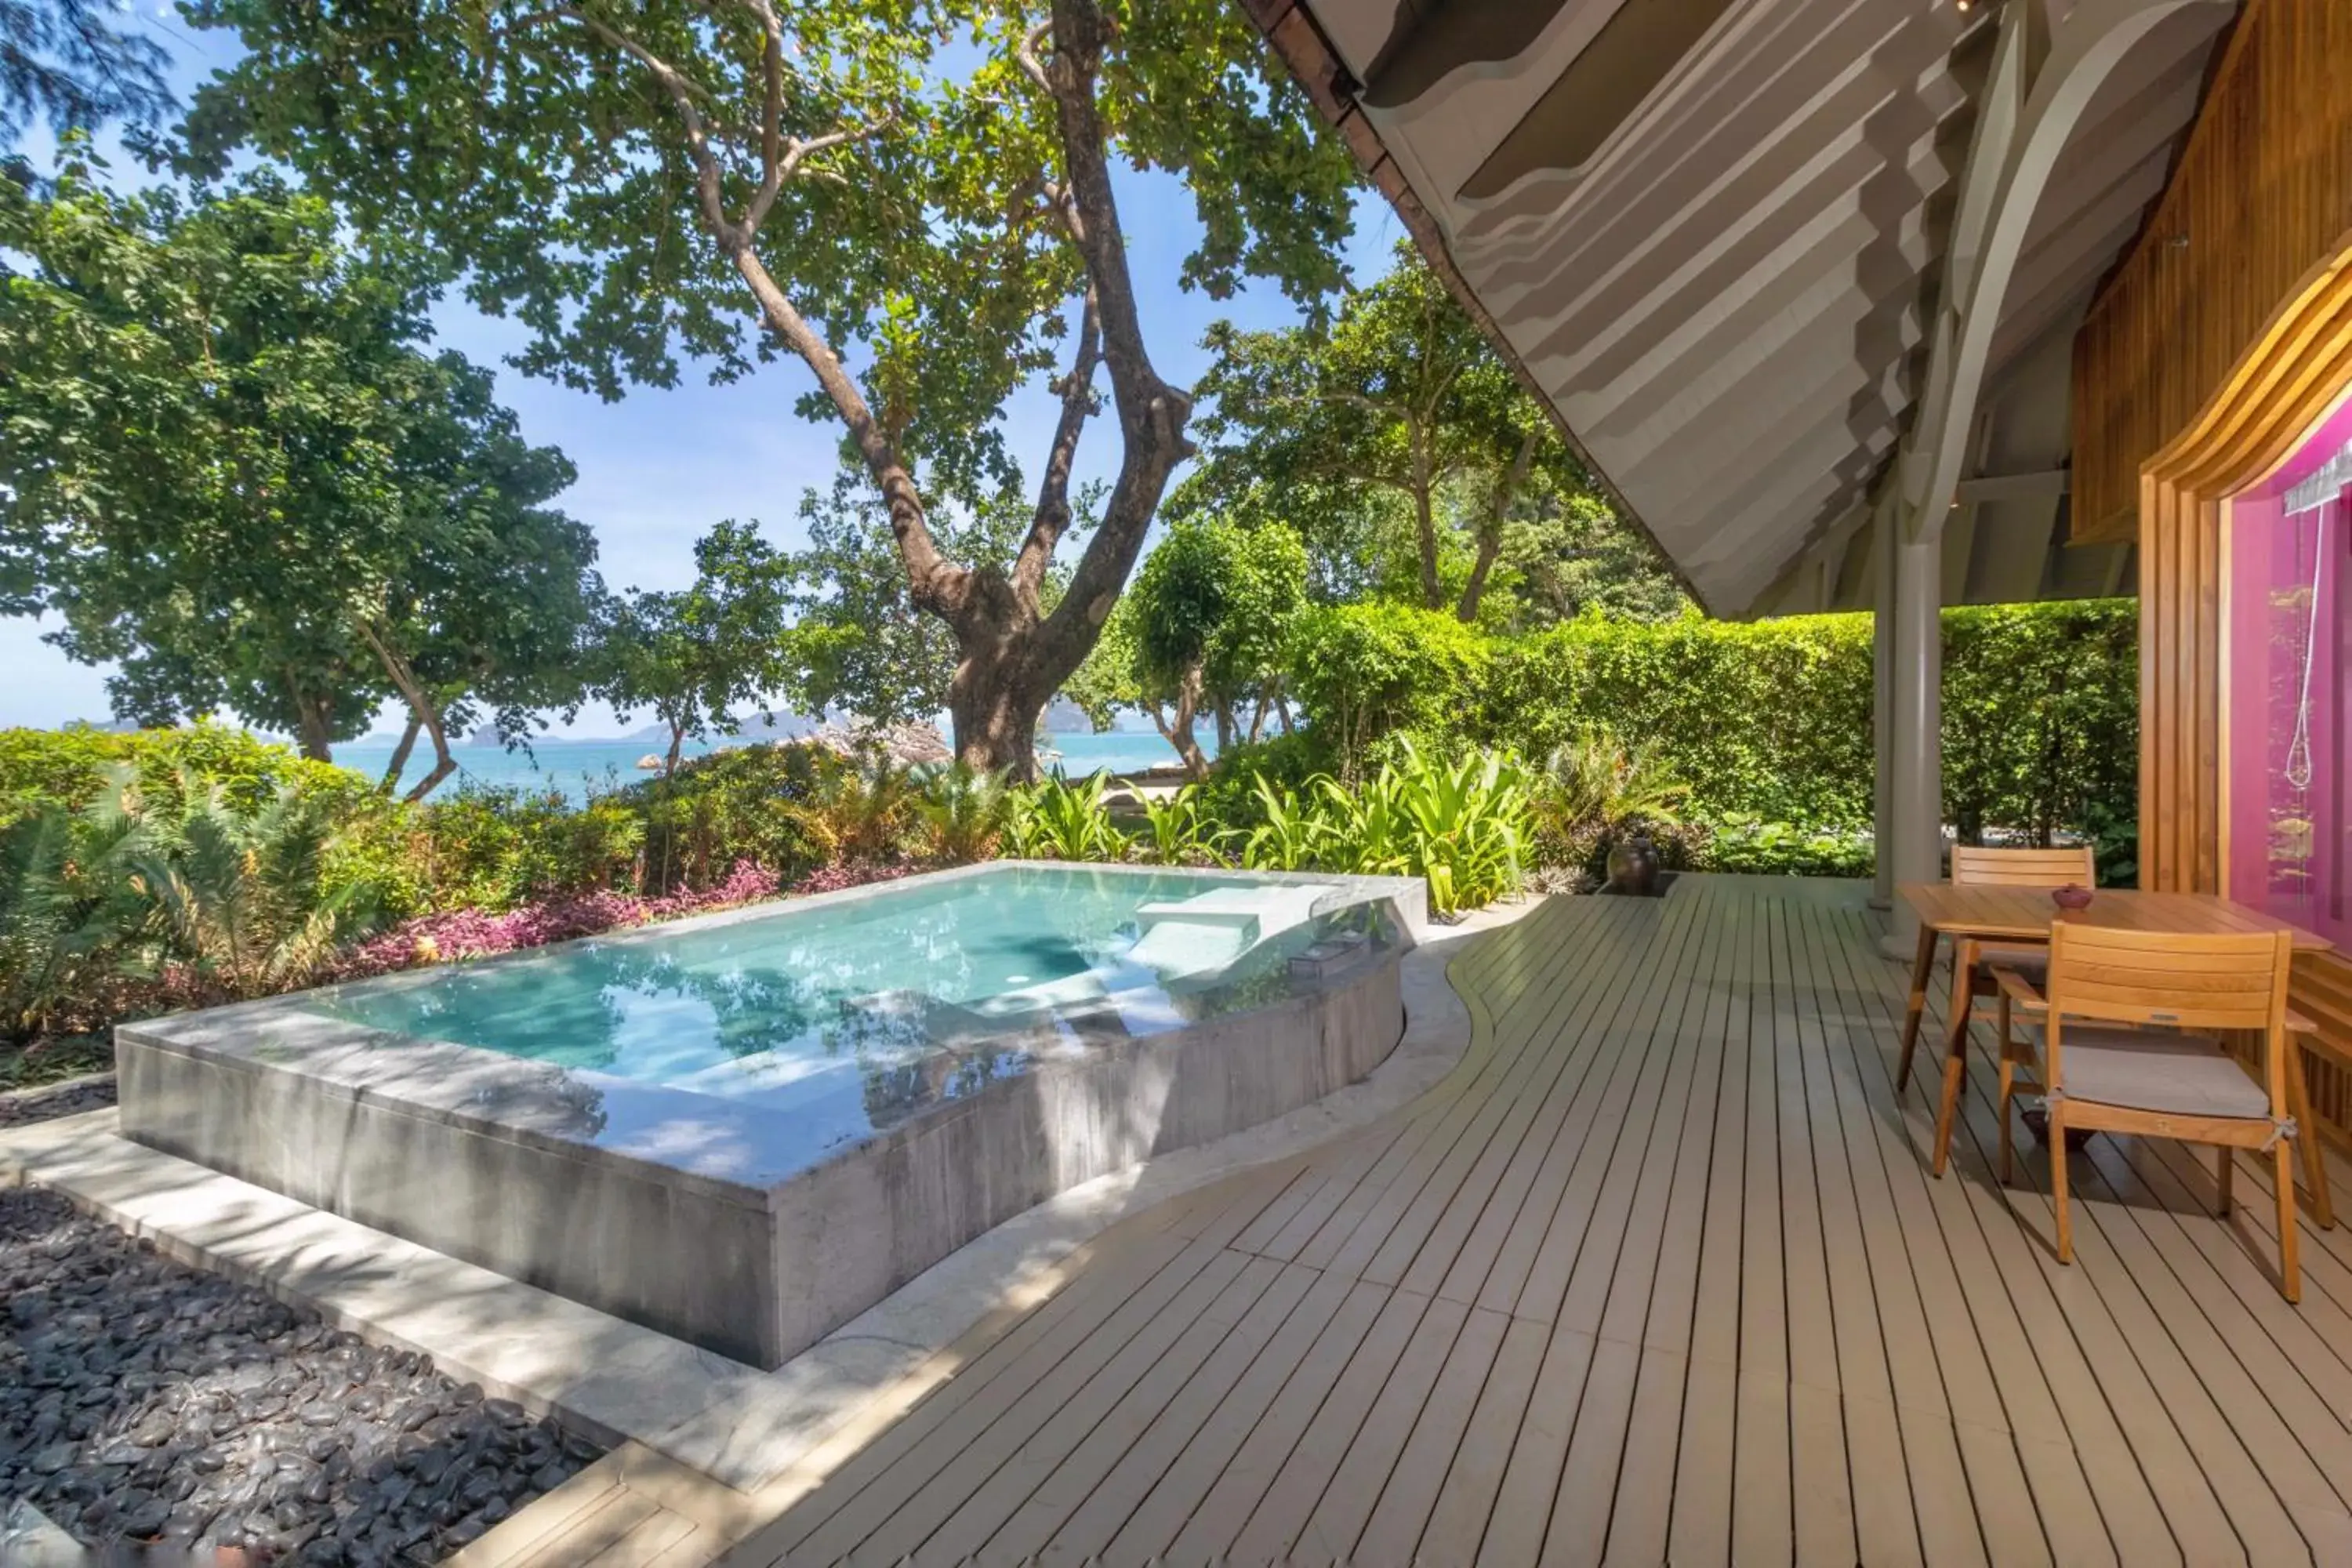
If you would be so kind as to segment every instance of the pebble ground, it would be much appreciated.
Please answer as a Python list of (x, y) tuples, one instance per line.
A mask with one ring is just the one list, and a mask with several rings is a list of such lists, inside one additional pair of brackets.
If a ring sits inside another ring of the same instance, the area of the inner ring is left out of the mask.
[(259, 1291), (168, 1260), (142, 1243), (37, 1189), (0, 1191), (0, 1499), (23, 1498), (86, 1545), (159, 1542), (168, 1556), (213, 1560), (212, 1547), (242, 1547), (249, 1562), (333, 1568), (434, 1563), (582, 1468), (599, 1450), (510, 1405), (437, 1373), (426, 1357), (369, 1345)]

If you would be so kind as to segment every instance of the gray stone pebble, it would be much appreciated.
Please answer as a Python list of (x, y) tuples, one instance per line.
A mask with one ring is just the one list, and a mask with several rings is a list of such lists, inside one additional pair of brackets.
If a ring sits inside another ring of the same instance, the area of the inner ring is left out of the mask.
[(23, 1125), (110, 1107), (117, 1103), (116, 1079), (110, 1074), (22, 1090), (0, 1092), (0, 1128)]
[(433, 1563), (577, 1472), (599, 1450), (470, 1384), (457, 1384), (416, 1353), (376, 1348), (246, 1286), (174, 1263), (45, 1191), (0, 1191), (0, 1499), (22, 1498), (78, 1540), (93, 1546), (147, 1541), (209, 1561), (215, 1547), (242, 1547), (249, 1562), (324, 1568)]

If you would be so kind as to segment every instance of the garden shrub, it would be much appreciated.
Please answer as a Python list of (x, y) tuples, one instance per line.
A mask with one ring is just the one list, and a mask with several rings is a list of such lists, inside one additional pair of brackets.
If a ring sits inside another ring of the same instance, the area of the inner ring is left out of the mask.
[(1688, 788), (1686, 815), (1700, 821), (1737, 813), (1822, 826), (1859, 826), (1870, 822), (1873, 776), (1871, 630), (1866, 616), (1812, 616), (1752, 624), (1714, 622), (1694, 615), (1655, 625), (1586, 616), (1538, 633), (1497, 642), (1489, 672), (1456, 721), (1466, 739), (1542, 756), (1596, 730), (1622, 738)]
[(823, 746), (798, 742), (764, 742), (720, 749), (681, 763), (673, 776), (633, 784), (608, 796), (646, 821), (644, 847), (646, 885), (656, 890), (711, 885), (745, 859), (770, 869), (789, 886), (835, 857), (808, 811), (852, 764)]
[(1302, 791), (1317, 774), (1338, 771), (1339, 764), (1327, 740), (1309, 727), (1259, 742), (1237, 744), (1222, 752), (1209, 779), (1200, 785), (1200, 809), (1204, 817), (1233, 830), (1246, 831), (1261, 820), (1262, 803), (1254, 784), (1260, 776), (1292, 793)]
[(1371, 742), (1397, 729), (1438, 733), (1453, 728), (1462, 709), (1486, 682), (1494, 643), (1449, 614), (1381, 602), (1322, 607), (1301, 616), (1290, 637), (1286, 658), (1287, 689), (1313, 717), (1342, 773), (1352, 777)]
[[(1754, 824), (1791, 824), (1797, 832), (1850, 835), (1870, 825), (1873, 779), (1871, 621), (1866, 616), (1803, 616), (1739, 626), (1691, 616), (1657, 625), (1586, 618), (1496, 644), (1486, 674), (1453, 726), (1463, 739), (1538, 755), (1597, 728), (1623, 738), (1690, 790), (1683, 816), (1695, 824), (1735, 825), (1743, 842)], [(2137, 805), (2137, 617), (2134, 602), (2107, 600), (1947, 610), (1944, 616), (1943, 736), (1946, 817), (1971, 842), (1986, 828), (2010, 828), (2038, 843), (2066, 831), (2095, 836), (2109, 874), (2130, 865)]]
[(2116, 820), (2137, 826), (2138, 618), (2130, 600), (1958, 608), (1944, 615), (1943, 747), (1946, 815), (1965, 842), (1978, 842), (1988, 826), (2017, 830), (2042, 845), (2062, 829), (2121, 840), (2112, 830)]
[(1693, 847), (1695, 868), (1717, 872), (1857, 878), (1870, 876), (1874, 868), (1874, 845), (1867, 830), (1800, 826), (1781, 822), (1766, 822), (1741, 814), (1714, 826), (1706, 843)]
[(376, 795), (372, 779), (353, 771), (302, 758), (289, 748), (229, 726), (205, 721), (180, 729), (113, 732), (79, 724), (58, 730), (0, 729), (0, 829), (50, 805), (78, 812), (107, 791), (112, 769), (128, 766), (152, 798), (177, 805), (182, 779), (222, 789), (227, 805), (251, 810), (289, 787), (330, 816), (341, 816), (362, 808)]

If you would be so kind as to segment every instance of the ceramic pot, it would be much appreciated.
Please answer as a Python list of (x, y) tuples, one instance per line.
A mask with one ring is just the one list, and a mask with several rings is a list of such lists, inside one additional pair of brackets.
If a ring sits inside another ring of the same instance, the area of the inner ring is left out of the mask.
[(1622, 894), (1646, 897), (1654, 894), (1659, 874), (1659, 860), (1652, 842), (1646, 836), (1636, 836), (1618, 842), (1610, 849), (1606, 864), (1608, 888)]
[(2054, 904), (2063, 910), (2077, 911), (2086, 908), (2092, 903), (2094, 895), (2091, 889), (2076, 885), (2069, 885), (2053, 890), (2051, 896)]

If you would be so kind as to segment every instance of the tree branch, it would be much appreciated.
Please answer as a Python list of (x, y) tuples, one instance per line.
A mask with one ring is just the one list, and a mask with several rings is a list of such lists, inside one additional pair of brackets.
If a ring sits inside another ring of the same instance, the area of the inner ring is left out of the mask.
[(396, 784), (405, 767), (422, 727), (422, 721), (412, 710), (401, 739), (388, 762), (378, 787), (387, 793)]
[(410, 710), (412, 724), (421, 723), (433, 744), (436, 764), (404, 798), (411, 804), (421, 800), (458, 767), (450, 751), (439, 709), (416, 676), (407, 658), (393, 648), (371, 616), (354, 612), (351, 617), (354, 628), (372, 650)]
[(1538, 433), (1532, 429), (1524, 435), (1518, 450), (1505, 475), (1498, 480), (1486, 526), (1480, 531), (1474, 564), (1456, 611), (1457, 619), (1465, 624), (1474, 622), (1491, 572), (1499, 555), (1505, 526), (1513, 505), (1528, 479), (1538, 442)]
[(1055, 384), (1063, 405), (1049, 454), (1033, 523), (1016, 558), (1013, 574), (1014, 591), (1033, 615), (1036, 611), (1036, 595), (1055, 549), (1072, 519), (1067, 493), (1077, 446), (1085, 423), (1096, 408), (1092, 382), (1101, 357), (1099, 317), (1095, 292), (1090, 288), (1085, 298), (1076, 353), (1069, 372)]
[(1111, 183), (1106, 131), (1096, 97), (1096, 83), (1111, 26), (1095, 0), (1053, 0), (1053, 56), (1039, 65), (1055, 106), (1063, 146), (1066, 221), (1087, 273), (1100, 323), (1103, 353), (1124, 442), (1123, 458), (1101, 521), (1074, 573), (1068, 594), (1040, 628), (1038, 658), (1043, 672), (1057, 683), (1080, 660), (1125, 583), (1172, 471), (1193, 450), (1184, 434), (1192, 398), (1161, 380), (1149, 358)]
[(732, 258), (758, 300), (768, 327), (809, 366), (847, 426), (854, 443), (883, 496), (914, 602), (961, 629), (969, 606), (971, 574), (941, 557), (928, 525), (926, 510), (911, 474), (846, 369), (828, 343), (795, 309), (751, 248), (735, 250)]
[(810, 156), (877, 134), (896, 119), (894, 113), (810, 139), (782, 133), (783, 28), (772, 0), (740, 0), (762, 27), (762, 110), (759, 139), (761, 181), (740, 222), (730, 219), (724, 205), (719, 159), (712, 148), (709, 121), (697, 100), (709, 98), (680, 72), (625, 32), (572, 6), (558, 6), (530, 14), (514, 24), (519, 27), (554, 18), (572, 21), (642, 64), (666, 89), (686, 132), (697, 174), (699, 205), (705, 223), (751, 289), (767, 328), (808, 365), (841, 416), (882, 494), (915, 602), (961, 629), (967, 614), (971, 574), (940, 556), (913, 477), (837, 353), (798, 311), (751, 247), (783, 183), (803, 171)]
[(705, 218), (724, 247), (732, 249), (748, 242), (748, 234), (730, 222), (725, 212), (719, 160), (711, 149), (708, 123), (697, 99), (708, 101), (710, 98), (679, 71), (622, 29), (572, 6), (557, 6), (529, 14), (512, 25), (518, 29), (552, 19), (571, 20), (644, 65), (668, 94), (685, 129), (697, 174), (698, 198)]

